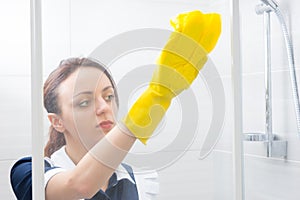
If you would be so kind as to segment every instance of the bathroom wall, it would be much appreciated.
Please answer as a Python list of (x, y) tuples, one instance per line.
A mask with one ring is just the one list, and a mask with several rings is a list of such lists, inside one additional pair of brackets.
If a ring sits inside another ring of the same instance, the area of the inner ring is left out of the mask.
[(22, 155), (30, 154), (31, 143), (30, 132), (30, 71), (30, 21), (29, 2), (20, 0), (18, 1), (9, 1), (1, 2), (0, 22), (1, 28), (1, 35), (0, 39), (1, 47), (0, 49), (1, 55), (0, 89), (1, 93), (0, 117), (1, 121), (0, 126), (1, 130), (0, 139), (0, 176), (2, 177), (0, 181), (0, 199), (14, 199), (14, 196), (12, 195), (9, 183), (9, 169), (13, 161)]
[[(163, 134), (157, 134), (145, 148), (137, 142), (129, 155), (133, 157), (139, 153), (158, 153), (157, 163), (169, 157), (175, 158), (171, 162), (157, 169), (160, 182), (160, 194), (157, 199), (184, 199), (233, 200), (232, 142), (233, 124), (233, 107), (231, 82), (230, 13), (229, 0), (206, 1), (180, 0), (130, 0), (126, 1), (116, 0), (110, 1), (84, 0), (43, 0), (43, 42), (44, 78), (57, 66), (60, 60), (72, 56), (88, 56), (96, 48), (112, 37), (128, 31), (141, 28), (166, 29), (171, 30), (169, 19), (179, 13), (197, 9), (207, 12), (219, 12), (222, 16), (222, 34), (218, 44), (210, 56), (219, 73), (224, 87), (226, 99), (226, 113), (221, 136), (213, 152), (203, 160), (199, 158), (201, 146), (209, 129), (213, 113), (209, 91), (203, 74), (195, 81), (191, 89), (197, 101), (195, 107), (198, 116), (196, 130), (188, 147), (165, 150), (169, 143), (176, 140), (182, 119), (180, 99), (174, 101), (160, 129), (164, 128)], [(30, 86), (30, 24), (29, 1), (12, 0), (1, 4), (0, 20), (1, 30), (1, 53), (3, 57), (0, 62), (1, 67), (0, 80), (2, 103), (0, 107), (0, 126), (3, 132), (0, 136), (0, 175), (5, 178), (0, 179), (0, 198), (5, 199), (15, 199), (9, 186), (9, 170), (14, 161), (20, 157), (31, 153)], [(295, 200), (300, 198), (300, 193), (296, 188), (300, 180), (300, 170), (299, 140), (296, 136), (296, 130), (287, 62), (282, 35), (276, 18), (272, 15), (272, 56), (274, 132), (288, 141), (288, 159), (276, 159), (266, 158), (262, 147), (252, 143), (245, 143), (245, 199), (250, 200), (270, 199), (281, 200)], [(241, 22), (243, 74), (243, 90), (244, 132), (264, 132), (264, 71), (263, 32), (262, 17), (255, 14), (254, 7), (259, 1), (241, 0)], [(126, 73), (146, 64), (152, 64), (160, 51), (143, 49), (120, 57), (111, 64), (110, 69), (118, 82)], [(279, 1), (286, 18), (290, 19), (289, 27), (292, 32), (297, 70), (299, 75), (299, 63), (300, 31), (296, 24), (297, 15), (296, 8), (300, 6), (298, 0), (290, 0), (289, 2)], [(47, 139), (48, 122), (44, 118), (44, 133), (40, 133)], [(142, 86), (131, 95), (133, 99), (143, 90)], [(129, 102), (121, 102), (125, 106), (134, 100), (130, 99)]]
[[(246, 199), (265, 200), (285, 200), (283, 199), (295, 200), (300, 198), (300, 193), (296, 186), (300, 181), (300, 138), (297, 134), (296, 123), (292, 97), (288, 63), (286, 49), (282, 32), (279, 23), (275, 14), (271, 12), (271, 44), (272, 84), (273, 128), (273, 132), (288, 142), (287, 159), (273, 158), (267, 158), (263, 156), (266, 152), (264, 146), (261, 144), (250, 142), (245, 142), (245, 179)], [(241, 2), (241, 15), (243, 75), (243, 106), (244, 132), (265, 132), (265, 115), (264, 58), (264, 39), (263, 16), (255, 13), (254, 9), (258, 2), (256, 1), (247, 0)], [(286, 20), (291, 34), (294, 48), (296, 71), (299, 86), (300, 64), (300, 30), (298, 20), (299, 14), (296, 9), (300, 7), (300, 2), (295, 0), (284, 1), (278, 0), (279, 5)]]

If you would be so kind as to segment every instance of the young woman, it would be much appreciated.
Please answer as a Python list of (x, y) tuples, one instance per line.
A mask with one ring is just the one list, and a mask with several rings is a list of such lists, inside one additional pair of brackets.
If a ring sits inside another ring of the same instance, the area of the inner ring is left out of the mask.
[[(130, 166), (121, 163), (124, 158), (134, 143), (138, 139), (145, 144), (159, 123), (174, 97), (190, 86), (207, 60), (207, 55), (214, 47), (220, 34), (221, 24), (220, 16), (216, 14), (204, 14), (199, 11), (195, 11), (179, 15), (172, 24), (175, 29), (160, 56), (157, 62), (157, 67), (150, 82), (149, 86), (136, 102), (121, 122), (117, 121), (115, 116), (118, 109), (118, 97), (114, 81), (104, 66), (90, 58), (71, 58), (61, 62), (58, 68), (50, 74), (44, 85), (44, 105), (48, 113), (48, 118), (51, 124), (49, 140), (45, 148), (45, 194), (47, 200), (70, 199), (96, 199), (127, 200), (146, 199), (145, 192), (139, 186), (137, 179)], [(18, 199), (31, 199), (31, 157), (26, 157), (17, 161), (11, 170), (11, 184)]]

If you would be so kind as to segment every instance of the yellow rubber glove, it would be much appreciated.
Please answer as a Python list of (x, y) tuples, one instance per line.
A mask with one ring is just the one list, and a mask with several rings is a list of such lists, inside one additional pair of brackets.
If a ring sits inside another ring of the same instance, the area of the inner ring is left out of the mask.
[(201, 69), (207, 61), (207, 55), (215, 46), (221, 32), (221, 18), (219, 14), (212, 13), (208, 14), (204, 14), (199, 11), (193, 11), (188, 13), (180, 14), (173, 20), (171, 20), (171, 25), (173, 26), (174, 30), (157, 61), (157, 67), (154, 72), (149, 86), (134, 104), (127, 115), (123, 120), (123, 122), (126, 126), (141, 142), (145, 144), (152, 134), (160, 122), (174, 97), (184, 90), (188, 88), (196, 77)]

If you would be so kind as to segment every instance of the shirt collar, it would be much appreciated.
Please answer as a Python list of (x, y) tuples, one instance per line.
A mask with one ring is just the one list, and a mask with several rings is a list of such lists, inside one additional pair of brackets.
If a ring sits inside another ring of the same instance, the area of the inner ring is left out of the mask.
[[(64, 146), (62, 147), (51, 155), (51, 160), (53, 161), (54, 165), (55, 166), (60, 167), (66, 169), (72, 169), (76, 166), (67, 154), (65, 150), (65, 146)], [(115, 171), (117, 181), (119, 181), (123, 179), (127, 179), (133, 183), (134, 185), (135, 183), (135, 182), (131, 177), (126, 169), (121, 165), (119, 165)]]

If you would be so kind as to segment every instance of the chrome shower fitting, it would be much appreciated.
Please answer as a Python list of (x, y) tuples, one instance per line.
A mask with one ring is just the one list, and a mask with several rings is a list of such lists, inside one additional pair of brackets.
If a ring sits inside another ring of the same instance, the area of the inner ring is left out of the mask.
[(274, 10), (276, 10), (278, 8), (278, 4), (273, 0), (261, 0), (265, 5), (269, 6)]
[(250, 154), (257, 154), (268, 157), (279, 157), (286, 158), (287, 154), (287, 142), (286, 140), (282, 140), (279, 138), (274, 134), (272, 134), (272, 138), (270, 141), (270, 136), (264, 133), (245, 133), (244, 138), (245, 143), (244, 144), (244, 148), (248, 150), (244, 151)]
[(272, 0), (260, 0), (263, 2), (259, 4), (255, 7), (255, 9), (256, 13), (260, 15), (261, 14), (265, 14), (263, 13), (274, 11), (278, 8), (278, 4), (276, 3)]
[(287, 140), (280, 140), (277, 136), (273, 134), (272, 125), (272, 92), (271, 69), (271, 55), (270, 32), (270, 12), (275, 11), (273, 12), (278, 12), (278, 4), (271, 0), (260, 0), (263, 2), (256, 6), (255, 10), (257, 14), (264, 14), (265, 48), (265, 96), (266, 104), (265, 133), (249, 133), (245, 134), (245, 141), (261, 141), (264, 147), (266, 146), (267, 151), (266, 152), (267, 157), (287, 157)]
[(261, 4), (257, 5), (255, 9), (257, 14), (269, 13), (273, 11), (276, 15), (280, 24), (283, 34), (285, 42), (286, 49), (287, 51), (288, 63), (290, 75), (290, 79), (292, 88), (292, 93), (296, 118), (297, 132), (300, 139), (300, 105), (298, 88), (297, 81), (294, 56), (293, 46), (290, 34), (284, 18), (280, 9), (277, 3), (273, 0), (261, 0), (262, 2)]

